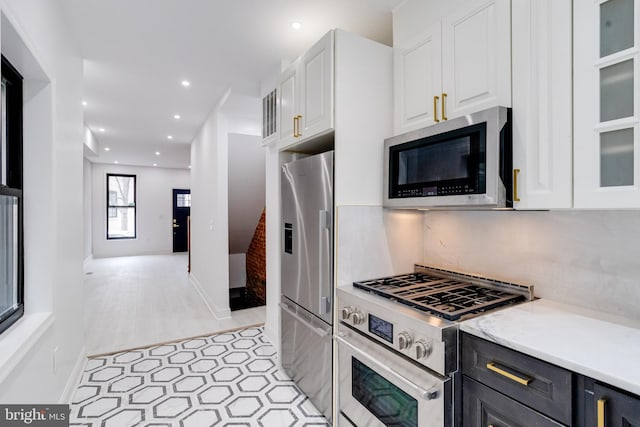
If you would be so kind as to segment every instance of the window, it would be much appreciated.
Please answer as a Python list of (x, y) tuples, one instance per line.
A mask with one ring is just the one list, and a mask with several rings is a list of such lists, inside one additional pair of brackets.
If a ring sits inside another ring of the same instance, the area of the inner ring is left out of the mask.
[(136, 238), (136, 175), (125, 175), (107, 174), (107, 239), (131, 239)]
[(176, 202), (177, 207), (190, 207), (191, 205), (191, 195), (189, 194), (177, 194), (176, 197)]
[(23, 102), (22, 87), (22, 77), (3, 55), (1, 61), (0, 107), (1, 115), (0, 150), (0, 332), (4, 331), (19, 319), (24, 313), (23, 247), (22, 178), (23, 167), (22, 160), (22, 106)]

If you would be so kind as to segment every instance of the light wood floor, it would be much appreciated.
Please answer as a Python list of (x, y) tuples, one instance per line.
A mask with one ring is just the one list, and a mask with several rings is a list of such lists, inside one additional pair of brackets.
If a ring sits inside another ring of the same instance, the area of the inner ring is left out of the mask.
[(145, 346), (152, 344), (181, 339), (264, 322), (265, 316), (265, 306), (232, 312), (232, 318), (217, 320), (207, 308), (199, 295), (188, 281), (186, 254), (172, 254), (96, 259), (89, 262), (85, 269), (85, 330), (88, 355), (92, 355)]

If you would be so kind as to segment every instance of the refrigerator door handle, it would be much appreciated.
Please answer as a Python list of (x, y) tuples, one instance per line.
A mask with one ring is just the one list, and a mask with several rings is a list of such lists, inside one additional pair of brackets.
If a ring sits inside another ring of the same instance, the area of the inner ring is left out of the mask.
[(325, 337), (331, 334), (331, 329), (325, 330), (319, 327), (313, 325), (307, 320), (302, 317), (293, 310), (286, 304), (281, 302), (279, 305), (281, 309), (285, 311), (297, 320), (306, 326), (312, 331), (321, 337)]
[(319, 301), (319, 314), (326, 314), (331, 312), (331, 301), (328, 295), (323, 295), (325, 286), (324, 282), (326, 279), (324, 276), (324, 248), (323, 239), (325, 231), (330, 233), (330, 226), (331, 224), (328, 210), (319, 210), (318, 245), (319, 245), (318, 252), (318, 262), (319, 268), (318, 268), (320, 296)]

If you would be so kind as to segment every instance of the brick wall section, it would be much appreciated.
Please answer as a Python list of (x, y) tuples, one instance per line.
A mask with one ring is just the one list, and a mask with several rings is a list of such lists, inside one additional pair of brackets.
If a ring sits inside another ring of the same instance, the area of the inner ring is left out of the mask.
[(247, 282), (246, 287), (247, 293), (247, 297), (252, 301), (253, 305), (264, 305), (266, 302), (266, 246), (265, 223), (265, 211), (264, 209), (257, 225), (251, 242), (246, 255), (246, 270)]

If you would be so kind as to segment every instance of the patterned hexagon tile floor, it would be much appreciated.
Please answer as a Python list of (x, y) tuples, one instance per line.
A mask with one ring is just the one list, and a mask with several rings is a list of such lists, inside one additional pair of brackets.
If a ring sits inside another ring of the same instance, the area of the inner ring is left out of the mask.
[(71, 426), (175, 426), (194, 427), (217, 426), (253, 426), (276, 427), (299, 426), (328, 426), (327, 421), (306, 397), (284, 373), (278, 370), (275, 360), (275, 349), (264, 336), (262, 328), (251, 328), (237, 331), (90, 359), (75, 394), (71, 408)]

